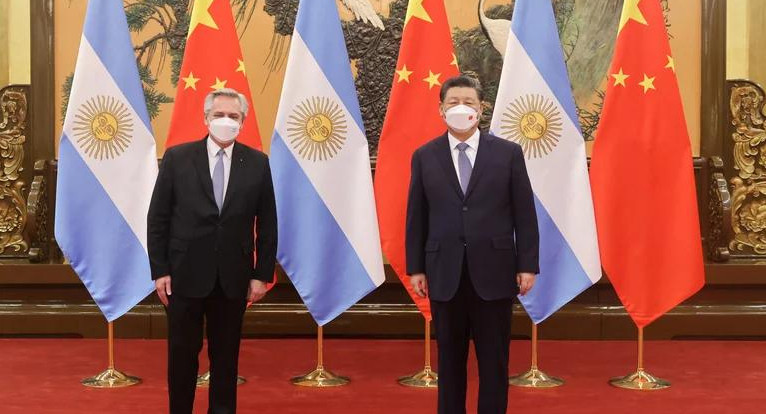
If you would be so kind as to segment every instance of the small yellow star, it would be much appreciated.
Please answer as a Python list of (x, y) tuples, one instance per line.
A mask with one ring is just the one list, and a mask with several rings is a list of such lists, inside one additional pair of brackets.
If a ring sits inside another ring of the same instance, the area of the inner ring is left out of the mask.
[(450, 64), (450, 65), (454, 65), (455, 67), (459, 69), (456, 55), (453, 52), (452, 54), (452, 58), (453, 58)]
[(422, 80), (428, 83), (429, 83), (429, 90), (433, 88), (433, 86), (437, 85), (441, 85), (441, 83), (439, 80), (441, 73), (438, 73), (434, 74), (430, 69), (429, 72), (429, 76), (427, 77)]
[(672, 70), (675, 72), (674, 60), (671, 56), (667, 55), (668, 62), (667, 63), (664, 68), (668, 68)]
[(656, 90), (656, 89), (653, 83), (656, 77), (649, 77), (645, 74), (644, 73), (644, 78), (642, 82), (638, 82), (640, 83), (638, 84), (644, 88), (644, 93), (646, 94), (648, 90), (653, 89), (651, 90)]
[(195, 0), (192, 10), (189, 27), (188, 38), (190, 36), (199, 24), (218, 30), (218, 27), (209, 10), (214, 0)]
[(236, 70), (236, 72), (242, 72), (246, 77), (246, 72), (245, 68), (244, 61), (240, 59), (238, 59), (238, 67)]
[(220, 80), (217, 76), (216, 79), (216, 83), (212, 85), (211, 84), (211, 89), (218, 90), (226, 87), (227, 80)]
[(432, 23), (432, 20), (427, 11), (423, 5), (423, 0), (412, 0), (408, 2), (408, 7), (406, 13), (405, 22), (404, 26), (406, 27), (407, 24), (412, 17), (416, 17), (429, 23)]
[(613, 86), (615, 86), (620, 85), (624, 87), (626, 86), (625, 81), (630, 75), (624, 74), (622, 68), (620, 68), (619, 72), (611, 75), (614, 79), (614, 83)]
[(185, 83), (184, 90), (191, 88), (196, 91), (196, 83), (201, 79), (199, 78), (195, 78), (193, 74), (193, 72), (190, 72), (188, 76), (186, 78), (182, 78), (182, 79)]
[(398, 76), (398, 82), (400, 82), (404, 81), (408, 83), (410, 83), (409, 76), (414, 72), (407, 70), (406, 64), (405, 66), (404, 64), (401, 70), (397, 70), (395, 71)]
[(618, 33), (622, 30), (629, 20), (633, 20), (641, 24), (646, 25), (648, 24), (644, 16), (638, 6), (638, 3), (642, 0), (625, 0), (622, 11), (620, 19)]

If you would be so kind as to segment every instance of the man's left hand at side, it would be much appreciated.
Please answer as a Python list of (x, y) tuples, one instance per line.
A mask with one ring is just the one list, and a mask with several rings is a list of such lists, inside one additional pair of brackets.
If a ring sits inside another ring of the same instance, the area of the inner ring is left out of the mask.
[(517, 284), (519, 287), (519, 294), (522, 296), (526, 295), (532, 288), (535, 282), (535, 273), (523, 272), (521, 273), (517, 273)]
[(267, 283), (256, 279), (251, 279), (250, 284), (248, 290), (248, 303), (252, 303), (257, 302), (263, 298), (267, 292)]

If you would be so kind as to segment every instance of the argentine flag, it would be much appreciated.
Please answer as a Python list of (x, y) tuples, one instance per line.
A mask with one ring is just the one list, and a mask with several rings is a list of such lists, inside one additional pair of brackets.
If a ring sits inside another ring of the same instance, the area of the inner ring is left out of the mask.
[(384, 276), (367, 142), (335, 0), (305, 0), (300, 2), (291, 44), (270, 154), (279, 223), (278, 260), (292, 281), (311, 314), (320, 326), (328, 323), (382, 283)]
[(601, 271), (593, 207), (587, 167), (585, 144), (581, 133), (552, 7), (550, 0), (516, 0), (491, 126), (493, 134), (519, 143), (524, 150), (528, 172), (534, 193), (540, 233), (540, 273), (532, 290), (520, 300), (533, 321), (538, 324), (601, 278)]
[(55, 237), (63, 252), (109, 322), (124, 314), (155, 289), (151, 277), (146, 243), (147, 235), (147, 214), (152, 191), (157, 174), (157, 164), (155, 146), (122, 1), (93, 0), (89, 2), (59, 148), (58, 177), (56, 196)]

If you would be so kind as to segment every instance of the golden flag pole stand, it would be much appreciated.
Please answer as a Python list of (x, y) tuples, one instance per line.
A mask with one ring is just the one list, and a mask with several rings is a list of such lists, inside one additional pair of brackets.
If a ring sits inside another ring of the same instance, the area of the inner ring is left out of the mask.
[(425, 365), (423, 370), (417, 373), (407, 376), (400, 377), (397, 382), (403, 386), (421, 388), (438, 388), (438, 374), (432, 370), (431, 363), (431, 342), (430, 323), (425, 317)]
[(141, 379), (137, 377), (127, 375), (115, 369), (114, 358), (114, 341), (113, 322), (108, 322), (108, 369), (95, 376), (83, 379), (80, 384), (88, 387), (101, 388), (120, 388), (135, 385), (140, 383)]
[(639, 390), (656, 390), (669, 388), (671, 384), (667, 381), (653, 376), (645, 371), (643, 365), (644, 338), (643, 331), (643, 327), (638, 327), (638, 364), (637, 371), (624, 377), (615, 377), (608, 382), (613, 386), (626, 389)]
[(565, 382), (561, 379), (550, 376), (538, 369), (538, 328), (537, 324), (533, 324), (532, 331), (532, 339), (531, 344), (532, 348), (531, 367), (527, 372), (509, 377), (509, 384), (513, 386), (532, 388), (552, 388), (562, 386)]
[(304, 375), (291, 378), (290, 381), (293, 385), (309, 387), (329, 387), (342, 386), (349, 383), (350, 379), (346, 377), (336, 375), (323, 367), (323, 327), (318, 325), (317, 336), (318, 347), (317, 362), (318, 360), (316, 369)]

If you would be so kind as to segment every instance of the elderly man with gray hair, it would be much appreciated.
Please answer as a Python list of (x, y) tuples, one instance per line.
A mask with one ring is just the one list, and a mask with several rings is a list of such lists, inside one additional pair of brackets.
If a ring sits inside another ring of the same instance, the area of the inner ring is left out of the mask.
[(169, 148), (165, 153), (155, 186), (148, 215), (148, 248), (152, 274), (158, 295), (166, 310), (168, 323), (168, 388), (171, 413), (192, 413), (198, 367), (198, 355), (202, 347), (203, 323), (205, 319), (210, 364), (209, 413), (236, 413), (236, 380), (242, 321), (247, 302), (256, 302), (264, 296), (274, 273), (277, 242), (277, 221), (273, 187), (267, 155), (236, 141), (248, 110), (246, 97), (233, 89), (224, 88), (212, 92), (204, 99), (204, 120), (210, 134), (199, 140)]

